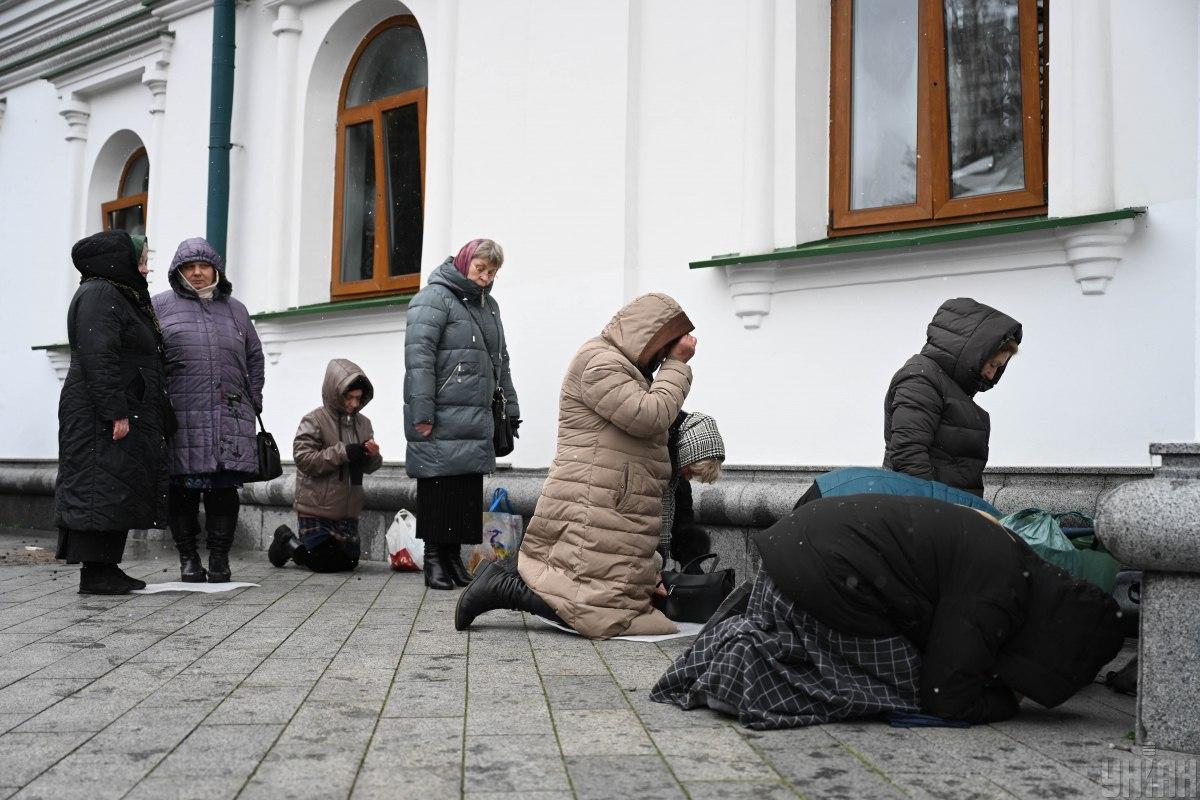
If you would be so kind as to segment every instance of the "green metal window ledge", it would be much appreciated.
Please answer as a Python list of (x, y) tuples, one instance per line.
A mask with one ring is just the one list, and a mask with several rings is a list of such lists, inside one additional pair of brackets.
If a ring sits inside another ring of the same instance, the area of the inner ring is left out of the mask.
[(290, 308), (285, 310), (252, 314), (251, 318), (255, 321), (275, 321), (297, 317), (334, 314), (352, 311), (370, 310), (398, 306), (406, 306), (415, 295), (410, 293), (401, 295), (315, 304)]
[(733, 267), (751, 264), (915, 247), (979, 238), (1018, 234), (1041, 230), (1069, 227), (1133, 218), (1145, 213), (1145, 208), (1138, 207), (1080, 216), (1051, 218), (1042, 216), (1000, 220), (822, 239), (764, 253), (752, 254), (731, 253), (689, 263), (689, 268)]
[[(325, 316), (347, 312), (406, 306), (415, 294), (398, 295), (357, 300), (325, 303), (294, 307), (285, 310), (252, 314), (251, 319), (257, 322), (264, 321), (278, 321), (311, 316)], [(54, 351), (69, 350), (69, 343), (38, 344), (30, 348), (35, 351)]]

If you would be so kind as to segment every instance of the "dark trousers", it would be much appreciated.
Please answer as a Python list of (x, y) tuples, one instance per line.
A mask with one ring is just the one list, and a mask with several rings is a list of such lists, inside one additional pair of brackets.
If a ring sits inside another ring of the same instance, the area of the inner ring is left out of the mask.
[(60, 528), (56, 556), (70, 564), (81, 563), (94, 563), (117, 564), (122, 560), (128, 531), (82, 531)]
[(203, 490), (199, 489), (189, 489), (172, 483), (169, 488), (169, 511), (172, 518), (197, 518), (201, 501), (203, 502), (207, 518), (222, 517), (237, 517), (240, 505), (237, 489), (231, 488)]
[(358, 559), (354, 558), (330, 538), (311, 549), (302, 545), (293, 554), (293, 561), (298, 564), (318, 573), (330, 573), (350, 571), (358, 565)]

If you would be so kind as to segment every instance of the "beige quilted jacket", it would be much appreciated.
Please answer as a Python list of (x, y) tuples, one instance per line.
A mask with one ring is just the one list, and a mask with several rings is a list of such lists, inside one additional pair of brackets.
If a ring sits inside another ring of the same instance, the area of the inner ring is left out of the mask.
[(545, 599), (565, 622), (584, 635), (602, 639), (624, 634), (658, 634), (675, 632), (676, 626), (650, 604), (658, 567), (655, 552), (659, 541), (662, 495), (671, 475), (666, 436), (690, 389), (691, 369), (678, 359), (665, 359), (652, 382), (641, 371), (652, 367), (662, 349), (694, 328), (676, 301), (664, 294), (646, 294), (629, 303), (607, 324), (600, 336), (585, 342), (571, 362), (561, 388), (557, 452), (520, 550), (519, 570), (526, 583)]

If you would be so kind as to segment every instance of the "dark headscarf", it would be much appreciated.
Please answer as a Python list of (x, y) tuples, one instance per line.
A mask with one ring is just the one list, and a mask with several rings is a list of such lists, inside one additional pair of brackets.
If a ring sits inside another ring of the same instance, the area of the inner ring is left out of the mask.
[[(150, 321), (162, 352), (162, 335), (151, 302), (147, 280), (138, 270), (140, 251), (130, 234), (123, 230), (111, 230), (94, 234), (76, 242), (71, 251), (72, 262), (81, 275), (81, 283), (91, 280), (105, 280), (119, 290), (137, 311)], [(144, 237), (140, 237), (144, 249), (146, 241)]]
[(461, 248), (457, 255), (453, 258), (453, 264), (458, 271), (464, 276), (468, 276), (469, 269), (471, 260), (479, 246), (485, 239), (473, 239)]

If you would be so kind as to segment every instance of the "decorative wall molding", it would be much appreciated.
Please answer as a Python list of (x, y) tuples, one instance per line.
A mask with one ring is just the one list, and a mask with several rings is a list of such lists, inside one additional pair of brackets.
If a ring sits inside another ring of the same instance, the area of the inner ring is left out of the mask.
[(84, 100), (69, 94), (60, 97), (60, 106), (59, 115), (63, 117), (69, 127), (65, 139), (69, 142), (87, 142), (88, 124), (90, 117), (90, 105)]
[(54, 371), (56, 377), (60, 383), (64, 382), (71, 363), (71, 352), (70, 347), (66, 345), (51, 347), (43, 349)]
[(211, 8), (214, 0), (169, 0), (149, 10), (152, 15), (163, 22), (169, 24), (195, 13)]
[(1011, 236), (978, 239), (900, 249), (765, 262), (724, 267), (735, 314), (747, 329), (758, 329), (771, 311), (772, 297), (777, 294), (819, 289), (933, 279), (956, 276), (1069, 266), (1084, 295), (1103, 294), (1123, 257), (1125, 249), (1136, 228), (1133, 219), (1120, 219), (1098, 223), (1046, 230)]
[(60, 94), (73, 94), (80, 97), (89, 97), (114, 86), (148, 80), (161, 80), (165, 92), (166, 70), (169, 65), (174, 39), (170, 33), (158, 33), (118, 51), (92, 60), (71, 69), (65, 70), (48, 77)]
[(165, 23), (139, 4), (132, 4), (126, 0), (95, 0), (91, 2), (65, 2), (49, 3), (37, 13), (0, 27), (0, 92), (42, 78), (53, 81), (65, 72), (87, 65), (135, 46), (166, 30)]
[(407, 305), (382, 308), (288, 317), (255, 321), (255, 327), (270, 365), (278, 364), (287, 343), (311, 340), (401, 334), (406, 330)]

